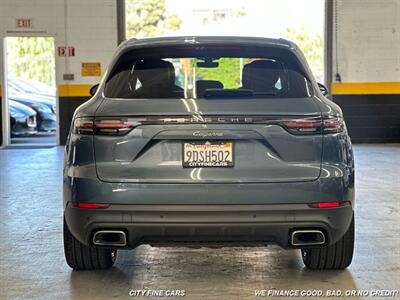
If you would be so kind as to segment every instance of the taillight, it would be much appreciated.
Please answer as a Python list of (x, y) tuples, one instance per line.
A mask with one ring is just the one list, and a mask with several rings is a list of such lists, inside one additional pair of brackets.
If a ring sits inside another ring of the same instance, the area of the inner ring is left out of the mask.
[(76, 118), (74, 121), (73, 132), (79, 134), (93, 134), (94, 128), (94, 123), (93, 118)]
[(310, 134), (320, 133), (322, 128), (322, 122), (320, 118), (316, 118), (312, 118), (296, 119), (291, 119), (282, 121), (282, 124), (290, 133), (297, 134), (305, 135)]
[(323, 119), (323, 133), (327, 134), (332, 133), (337, 133), (343, 131), (344, 127), (344, 121), (342, 117), (338, 116), (325, 116)]
[(311, 203), (307, 205), (311, 208), (335, 208), (345, 206), (351, 205), (349, 201), (335, 201), (333, 202), (327, 202)]
[(95, 119), (94, 127), (95, 127), (95, 134), (116, 135), (123, 135), (130, 131), (133, 128), (138, 125), (137, 122), (133, 122), (128, 118), (120, 118), (116, 119)]
[(335, 116), (324, 116), (322, 119), (318, 117), (303, 118), (289, 119), (282, 121), (282, 124), (290, 133), (298, 135), (307, 135), (320, 133), (324, 134), (337, 133), (343, 131), (344, 125), (343, 118)]
[(96, 117), (98, 118), (88, 117), (76, 118), (74, 121), (73, 132), (79, 134), (94, 135), (124, 135), (136, 127), (142, 125), (189, 124), (276, 124), (282, 126), (289, 132), (296, 135), (328, 134), (341, 132), (344, 128), (344, 122), (342, 117), (329, 115), (322, 118), (318, 116), (308, 117), (281, 117), (276, 119), (269, 116), (235, 116), (223, 117), (203, 116), (200, 118), (197, 116), (158, 116), (136, 117)]
[(99, 203), (79, 202), (75, 202), (73, 205), (73, 206), (78, 208), (95, 209), (102, 209), (107, 208), (111, 205), (107, 204)]
[(79, 134), (87, 134), (94, 135), (92, 134), (105, 135), (123, 135), (127, 133), (135, 127), (141, 124), (140, 121), (143, 119), (137, 118), (112, 118), (114, 117), (106, 118), (75, 118), (73, 132)]

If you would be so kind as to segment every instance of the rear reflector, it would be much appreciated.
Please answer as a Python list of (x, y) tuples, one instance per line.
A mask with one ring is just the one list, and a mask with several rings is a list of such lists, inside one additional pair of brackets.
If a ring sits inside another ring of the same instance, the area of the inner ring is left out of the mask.
[(311, 203), (307, 205), (311, 208), (335, 208), (339, 207), (346, 206), (350, 205), (350, 201), (346, 201), (338, 202), (340, 201), (337, 201), (333, 202), (329, 202)]
[(75, 202), (73, 206), (79, 208), (94, 209), (98, 209), (107, 208), (111, 205), (108, 204), (96, 203), (78, 202)]

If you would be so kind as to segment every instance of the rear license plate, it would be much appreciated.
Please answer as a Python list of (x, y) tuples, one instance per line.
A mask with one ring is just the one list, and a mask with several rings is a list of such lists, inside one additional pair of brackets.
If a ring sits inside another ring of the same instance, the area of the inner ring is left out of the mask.
[(193, 142), (183, 143), (183, 159), (182, 163), (183, 167), (234, 167), (233, 156), (233, 142), (208, 142)]

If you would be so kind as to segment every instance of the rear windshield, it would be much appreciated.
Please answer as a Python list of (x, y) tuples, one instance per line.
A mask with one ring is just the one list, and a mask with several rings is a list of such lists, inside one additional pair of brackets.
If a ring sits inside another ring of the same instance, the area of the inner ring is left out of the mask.
[(122, 55), (112, 70), (106, 82), (105, 97), (130, 99), (141, 98), (204, 98), (208, 99), (219, 98), (261, 98), (288, 98), (307, 97), (311, 96), (311, 86), (302, 66), (294, 55), (288, 50), (279, 48), (231, 46), (202, 45), (197, 46), (169, 47), (161, 47), (146, 49), (131, 50)]

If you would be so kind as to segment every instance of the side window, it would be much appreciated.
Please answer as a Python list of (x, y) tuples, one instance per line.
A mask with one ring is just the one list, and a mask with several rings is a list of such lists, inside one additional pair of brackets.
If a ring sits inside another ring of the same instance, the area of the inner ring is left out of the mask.
[(282, 85), (281, 78), (279, 78), (275, 85), (275, 88), (278, 90), (282, 90)]
[(136, 81), (135, 90), (138, 90), (142, 85), (140, 81), (138, 80)]

